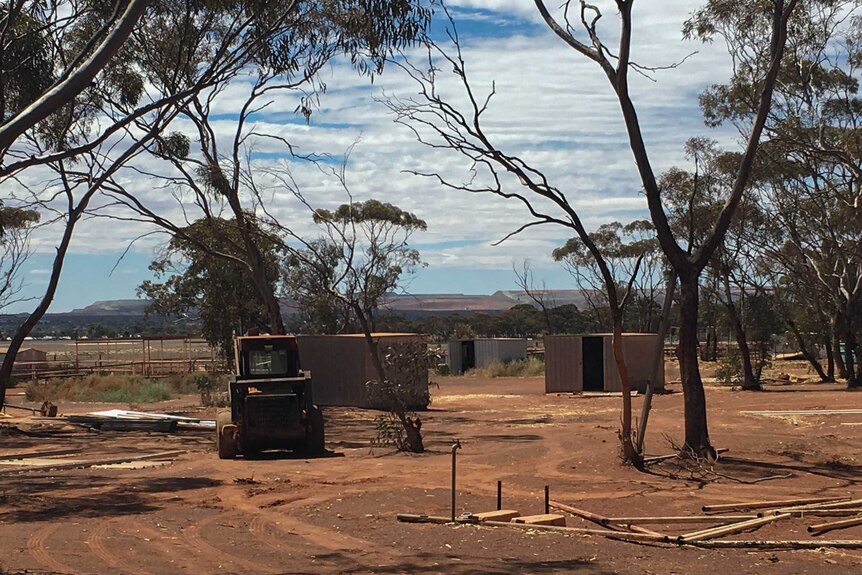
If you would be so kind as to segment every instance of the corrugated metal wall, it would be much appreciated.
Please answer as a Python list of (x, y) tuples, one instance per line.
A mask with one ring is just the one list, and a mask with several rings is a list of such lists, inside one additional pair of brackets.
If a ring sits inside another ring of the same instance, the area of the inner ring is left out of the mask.
[[(619, 374), (613, 354), (612, 336), (608, 334), (580, 334), (576, 335), (552, 335), (544, 337), (545, 359), (545, 381), (546, 393), (583, 391), (583, 377), (582, 338), (601, 336), (603, 340), (604, 391), (617, 391), (621, 390)], [(623, 354), (628, 371), (631, 388), (644, 393), (649, 379), (658, 338), (657, 334), (623, 334)], [(654, 384), (654, 389), (664, 389), (664, 372), (662, 355), (662, 367), (659, 371), (659, 381)]]
[(582, 390), (582, 350), (581, 335), (554, 335), (544, 337), (545, 379), (546, 393), (577, 391)]
[(457, 375), (461, 373), (462, 360), (461, 349), (461, 341), (459, 340), (448, 342), (448, 352), (446, 361), (449, 368), (449, 373), (453, 375)]
[(458, 375), (462, 373), (462, 365), (463, 359), (461, 351), (463, 341), (473, 341), (475, 353), (475, 368), (483, 368), (495, 361), (506, 362), (526, 359), (527, 353), (527, 340), (512, 338), (479, 338), (472, 340), (457, 340), (448, 342), (447, 364), (452, 375)]
[(527, 339), (507, 339), (499, 338), (497, 339), (476, 339), (476, 367), (484, 367), (496, 360), (504, 363), (516, 360), (522, 360), (526, 359), (527, 351)]
[[(318, 405), (329, 406), (341, 406), (365, 408), (376, 408), (381, 407), (372, 404), (367, 394), (366, 382), (377, 378), (364, 337), (354, 334), (343, 335), (297, 335), (302, 369), (311, 370), (314, 400)], [(424, 344), (427, 340), (425, 336), (417, 334), (375, 334), (381, 348), (401, 342), (420, 341)], [(427, 371), (425, 376), (409, 383), (418, 391), (427, 390), (428, 382)]]

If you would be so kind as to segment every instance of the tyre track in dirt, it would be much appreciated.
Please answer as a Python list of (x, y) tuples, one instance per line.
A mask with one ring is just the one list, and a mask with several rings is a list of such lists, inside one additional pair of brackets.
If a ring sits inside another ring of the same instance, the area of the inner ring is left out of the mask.
[[(349, 556), (350, 561), (368, 569), (372, 569), (382, 566), (392, 566), (400, 564), (402, 559), (401, 555), (373, 541), (348, 535), (336, 530), (320, 527), (303, 521), (290, 513), (297, 512), (302, 507), (321, 504), (332, 500), (333, 496), (322, 496), (302, 498), (278, 508), (258, 508), (247, 501), (244, 494), (239, 494), (231, 488), (222, 498), (233, 508), (249, 516), (253, 525), (268, 525), (285, 534), (300, 537), (310, 545), (337, 555)], [(340, 491), (338, 496), (343, 497), (358, 493), (370, 493), (370, 490), (357, 488)], [(263, 532), (256, 529), (251, 534), (256, 537)], [(268, 534), (261, 537), (273, 537)]]
[(176, 544), (166, 542), (167, 534), (162, 532), (138, 519), (127, 520), (129, 532), (134, 533), (147, 544), (147, 551), (152, 554), (157, 551), (167, 564), (175, 566), (180, 565), (191, 572), (204, 572), (206, 565), (201, 565), (200, 561), (189, 559), (196, 551), (183, 543)]
[[(262, 573), (266, 572), (281, 573), (282, 569), (234, 554), (217, 547), (204, 540), (201, 533), (206, 531), (206, 527), (213, 524), (220, 518), (217, 514), (197, 522), (182, 530), (182, 535), (191, 548), (197, 550), (198, 554), (212, 558), (221, 558), (220, 561), (239, 566), (243, 572), (252, 573)], [(237, 547), (243, 549), (245, 547)]]
[[(120, 573), (127, 573), (131, 575), (151, 575), (149, 571), (140, 569), (129, 561), (123, 561), (122, 556), (127, 556), (131, 559), (134, 559), (133, 555), (125, 553), (121, 556), (110, 551), (105, 545), (111, 523), (103, 521), (99, 521), (94, 529), (92, 529), (89, 536), (86, 541), (91, 552), (100, 560)], [(115, 547), (119, 550), (119, 546)]]
[(26, 543), (26, 547), (29, 554), (40, 564), (50, 571), (60, 573), (71, 573), (76, 571), (75, 569), (54, 559), (45, 547), (45, 541), (55, 533), (60, 528), (60, 524), (52, 524), (39, 528), (29, 537)]

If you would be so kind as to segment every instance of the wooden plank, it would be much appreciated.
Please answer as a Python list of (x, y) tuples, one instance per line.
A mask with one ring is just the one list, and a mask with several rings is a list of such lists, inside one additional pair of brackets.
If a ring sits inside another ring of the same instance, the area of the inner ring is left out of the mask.
[(796, 506), (778, 509), (777, 512), (811, 511), (818, 510), (827, 510), (856, 507), (862, 505), (862, 499), (853, 499), (845, 498), (844, 500), (831, 503), (826, 503), (803, 505)]
[(740, 411), (741, 414), (776, 416), (809, 415), (832, 415), (849, 414), (853, 415), (858, 414), (862, 414), (862, 409), (810, 409), (806, 410), (786, 410), (782, 411), (778, 410), (774, 411), (768, 411), (764, 410), (756, 411)]
[(808, 532), (815, 536), (831, 531), (855, 526), (862, 525), (862, 517), (857, 517), (855, 518), (819, 524), (810, 526), (807, 528)]
[(709, 515), (687, 516), (654, 516), (632, 517), (611, 517), (607, 519), (612, 523), (626, 525), (653, 524), (660, 525), (701, 523), (730, 522), (738, 522), (756, 518), (760, 516), (753, 514), (746, 514), (744, 515)]
[(787, 518), (791, 517), (790, 513), (782, 513), (763, 517), (710, 529), (684, 534), (677, 538), (679, 542), (697, 541), (716, 538), (725, 535), (740, 533), (748, 530), (757, 528), (763, 525)]
[(566, 523), (564, 515), (552, 514), (539, 514), (541, 515), (526, 516), (522, 516), (511, 519), (511, 523), (517, 523), (533, 525), (543, 525), (550, 526), (548, 525), (564, 527)]
[(32, 458), (35, 457), (40, 457), (75, 454), (79, 453), (83, 450), (79, 448), (74, 448), (72, 449), (58, 449), (24, 452), (15, 452), (8, 454), (0, 454), (0, 459), (7, 460)]
[(483, 512), (474, 514), (477, 519), (481, 521), (486, 521), (490, 520), (495, 521), (510, 521), (515, 518), (520, 516), (520, 512), (513, 510), (496, 510), (494, 511)]
[[(471, 524), (484, 526), (516, 528), (522, 529), (550, 531), (588, 535), (593, 535), (625, 541), (648, 541), (669, 542), (669, 538), (656, 536), (648, 534), (575, 527), (565, 527), (550, 525), (541, 525), (506, 522), (488, 521), (480, 523), (468, 520), (456, 520), (455, 524)], [(414, 523), (447, 524), (453, 524), (450, 518), (446, 517), (410, 514), (396, 514), (397, 520), (401, 522)]]
[(549, 501), (549, 506), (556, 509), (564, 511), (592, 522), (606, 527), (611, 523), (607, 517), (597, 514), (555, 501)]
[(778, 511), (791, 513), (795, 517), (803, 518), (806, 517), (837, 517), (862, 515), (862, 508), (858, 507), (842, 509), (805, 509), (799, 510), (787, 509)]
[(704, 505), (701, 511), (708, 512), (723, 511), (745, 509), (756, 509), (779, 508), (797, 505), (839, 502), (851, 499), (848, 497), (813, 497), (811, 498), (804, 498), (781, 500), (740, 502), (740, 503), (710, 505)]
[(716, 541), (697, 541), (685, 542), (684, 544), (698, 547), (719, 549), (730, 548), (761, 549), (819, 549), (830, 548), (853, 549), (862, 549), (862, 541), (858, 540), (764, 540), (718, 540)]

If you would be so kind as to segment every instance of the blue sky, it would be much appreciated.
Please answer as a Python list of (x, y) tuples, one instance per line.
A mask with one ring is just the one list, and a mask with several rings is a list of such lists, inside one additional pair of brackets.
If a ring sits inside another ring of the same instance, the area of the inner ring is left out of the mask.
[[(406, 174), (405, 170), (438, 171), (455, 181), (467, 179), (470, 165), (457, 154), (431, 150), (418, 144), (406, 129), (393, 123), (387, 109), (374, 99), (384, 94), (410, 97), (417, 88), (393, 66), (372, 84), (337, 62), (322, 74), (328, 88), (308, 125), (288, 113), (297, 105), (295, 95), (280, 96), (258, 119), (257, 129), (286, 137), (304, 153), (329, 154), (338, 159), (355, 144), (346, 173), (355, 201), (374, 197), (413, 211), (428, 222), (428, 231), (413, 238), (428, 265), (409, 283), (411, 293), (488, 293), (516, 287), (512, 266), (529, 258), (537, 280), (552, 288), (574, 288), (567, 274), (550, 259), (550, 252), (569, 236), (565, 230), (547, 227), (534, 229), (494, 247), (494, 243), (527, 220), (522, 206), (499, 198), (446, 191), (428, 180)], [(496, 91), (485, 126), (499, 146), (528, 160), (568, 195), (590, 229), (612, 220), (629, 221), (647, 214), (616, 101), (599, 68), (567, 48), (539, 20), (533, 4), (525, 0), (463, 0), (448, 3), (455, 15), (473, 85), (484, 93), (495, 81)], [(684, 162), (681, 149), (687, 137), (708, 135), (733, 146), (736, 135), (703, 127), (696, 96), (709, 84), (727, 78), (731, 64), (722, 46), (682, 42), (680, 28), (695, 4), (685, 0), (663, 2), (636, 3), (633, 59), (647, 66), (666, 66), (698, 51), (678, 69), (657, 72), (652, 80), (631, 74), (631, 88), (656, 173)], [(98, 300), (135, 298), (135, 286), (152, 275), (146, 268), (165, 236), (152, 236), (136, 241), (115, 270), (111, 270), (131, 241), (150, 230), (142, 223), (99, 219), (83, 221), (75, 238), (51, 312), (60, 312), (82, 307)], [(342, 188), (312, 167), (293, 163), (290, 171), (315, 207), (333, 207), (347, 200)], [(44, 229), (33, 237), (34, 254), (23, 275), (26, 295), (41, 294), (60, 230)], [(175, 220), (182, 217), (182, 194), (172, 194), (130, 170), (119, 175), (152, 209)], [(309, 214), (287, 193), (273, 185), (268, 210), (300, 233), (315, 234)], [(246, 87), (239, 81), (216, 100), (217, 132), (229, 136)], [(255, 166), (269, 169), (281, 163), (285, 151), (267, 140), (254, 145)], [(597, 2), (604, 14), (599, 31), (612, 42), (618, 30), (613, 2)], [(35, 303), (21, 302), (1, 311), (29, 311)], [(457, 99), (456, 84), (442, 84)], [(159, 168), (144, 161), (143, 169)]]

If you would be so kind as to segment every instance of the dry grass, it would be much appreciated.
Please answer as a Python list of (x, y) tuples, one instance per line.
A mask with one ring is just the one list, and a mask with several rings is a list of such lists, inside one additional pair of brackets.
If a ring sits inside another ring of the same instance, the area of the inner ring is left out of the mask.
[(534, 357), (530, 357), (524, 360), (516, 360), (504, 363), (496, 360), (482, 368), (478, 368), (468, 371), (465, 375), (469, 377), (481, 377), (485, 378), (504, 377), (529, 377), (544, 376), (545, 370), (544, 360)]
[(175, 394), (166, 383), (137, 376), (106, 374), (92, 374), (80, 379), (74, 378), (41, 382), (29, 382), (25, 390), (27, 399), (31, 401), (56, 401), (60, 400), (82, 402), (109, 403), (152, 403), (169, 399)]

